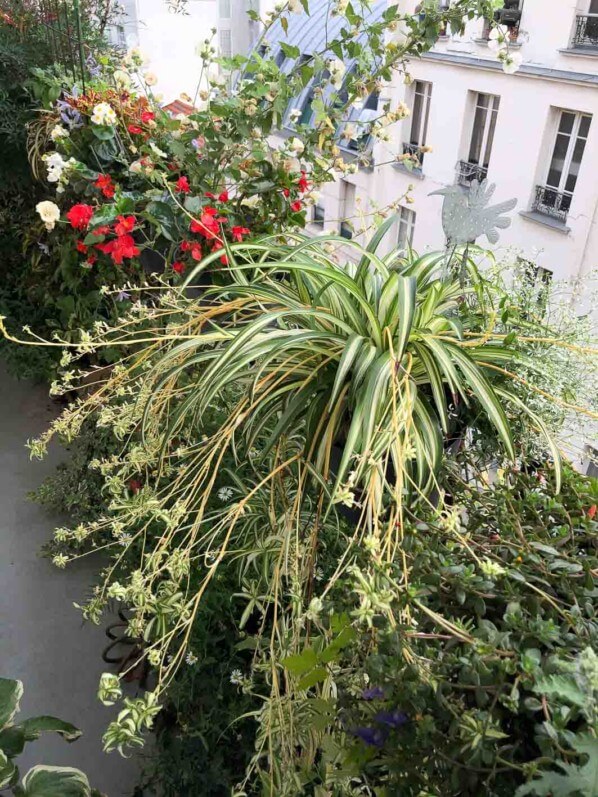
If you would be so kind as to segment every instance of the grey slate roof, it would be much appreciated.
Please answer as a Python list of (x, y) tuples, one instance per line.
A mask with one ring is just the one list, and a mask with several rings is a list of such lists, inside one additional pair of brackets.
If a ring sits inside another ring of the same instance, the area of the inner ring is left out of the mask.
[[(325, 51), (327, 41), (331, 41), (338, 37), (343, 26), (349, 27), (347, 20), (342, 16), (333, 16), (329, 14), (332, 4), (327, 0), (309, 0), (310, 14), (287, 14), (288, 24), (288, 30), (286, 35), (279, 20), (272, 26), (266, 38), (275, 50), (277, 45), (281, 41), (299, 48), (302, 54), (310, 55), (315, 52)], [(375, 0), (369, 9), (360, 10), (359, 3), (355, 3), (356, 11), (364, 16), (368, 24), (380, 20), (387, 5), (387, 0)], [(366, 38), (363, 34), (356, 41), (363, 46), (366, 44)]]

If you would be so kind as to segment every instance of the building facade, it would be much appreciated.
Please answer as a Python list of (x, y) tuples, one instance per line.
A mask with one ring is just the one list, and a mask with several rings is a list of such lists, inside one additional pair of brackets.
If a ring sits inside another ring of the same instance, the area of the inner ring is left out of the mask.
[[(488, 43), (489, 26), (481, 19), (468, 24), (463, 35), (443, 35), (429, 53), (410, 63), (411, 83), (406, 83), (401, 77), (386, 87), (378, 100), (379, 107), (389, 100), (393, 108), (403, 101), (411, 111), (409, 118), (392, 126), (391, 141), (373, 144), (372, 166), (326, 187), (313, 215), (313, 231), (337, 229), (348, 236), (351, 229), (340, 230), (340, 219), (366, 213), (409, 194), (413, 201), (401, 205), (394, 243), (410, 243), (418, 250), (443, 247), (444, 237), (440, 221), (441, 198), (433, 192), (458, 181), (466, 191), (472, 181), (486, 179), (497, 185), (493, 201), (518, 198), (510, 227), (502, 233), (499, 246), (517, 249), (557, 279), (588, 278), (598, 263), (598, 31), (598, 0), (505, 0), (512, 50), (521, 53), (523, 64), (515, 74), (506, 74)], [(417, 155), (422, 165), (412, 170), (395, 159), (405, 153)], [(416, 0), (406, 0), (413, 13), (418, 12)], [(355, 154), (339, 140), (349, 158)]]

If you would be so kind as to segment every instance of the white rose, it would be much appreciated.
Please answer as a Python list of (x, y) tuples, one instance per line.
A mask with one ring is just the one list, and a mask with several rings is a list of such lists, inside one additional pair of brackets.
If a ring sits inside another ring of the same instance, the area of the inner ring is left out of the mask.
[(48, 231), (52, 231), (60, 217), (60, 209), (53, 201), (41, 201), (36, 206), (36, 211), (40, 216)]
[(298, 137), (294, 137), (289, 140), (288, 145), (290, 150), (299, 157), (304, 151), (305, 147), (302, 141)]
[(151, 72), (148, 72), (144, 73), (143, 77), (147, 86), (153, 86), (157, 84), (158, 80), (157, 76), (153, 73)]

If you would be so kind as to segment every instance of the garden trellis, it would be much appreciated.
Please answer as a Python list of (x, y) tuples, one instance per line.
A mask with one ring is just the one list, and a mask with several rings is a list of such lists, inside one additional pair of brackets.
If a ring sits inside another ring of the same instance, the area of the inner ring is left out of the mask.
[(72, 73), (76, 82), (80, 82), (82, 91), (85, 91), (85, 63), (84, 44), (79, 0), (38, 0), (37, 7), (40, 25), (45, 32), (45, 38), (51, 50), (54, 61)]

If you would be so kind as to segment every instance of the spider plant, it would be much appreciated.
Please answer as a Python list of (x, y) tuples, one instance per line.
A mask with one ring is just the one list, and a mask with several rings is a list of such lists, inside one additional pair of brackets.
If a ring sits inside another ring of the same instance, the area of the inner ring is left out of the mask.
[[(160, 379), (146, 410), (146, 418), (161, 393), (161, 385), (172, 385), (193, 367), (197, 369), (186, 397), (170, 416), (170, 436), (193, 418), (198, 421), (222, 391), (234, 384), (243, 394), (236, 422), (241, 427), (248, 447), (259, 446), (263, 459), (288, 436), (300, 430), (303, 441), (301, 456), (326, 480), (333, 478), (335, 499), (350, 502), (353, 488), (367, 492), (377, 512), (384, 493), (428, 495), (432, 491), (447, 442), (454, 435), (448, 408), (455, 403), (466, 408), (469, 429), (488, 421), (508, 458), (515, 458), (514, 443), (505, 407), (511, 402), (542, 429), (542, 422), (522, 403), (505, 377), (496, 375), (496, 367), (511, 363), (519, 355), (514, 347), (492, 337), (494, 315), (487, 292), (471, 258), (467, 262), (471, 278), (468, 288), (437, 275), (446, 258), (444, 253), (402, 257), (397, 251), (383, 257), (377, 251), (389, 225), (382, 226), (366, 250), (351, 244), (360, 257), (356, 263), (338, 257), (348, 242), (334, 236), (282, 245), (266, 241), (229, 247), (228, 254), (231, 284), (206, 291), (201, 301), (221, 308), (200, 333), (172, 346), (159, 361)], [(558, 451), (550, 438), (548, 442), (555, 460), (558, 480)], [(186, 281), (191, 285), (209, 258)]]

